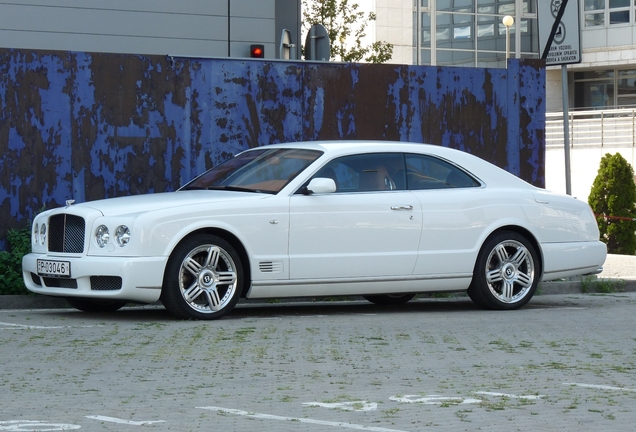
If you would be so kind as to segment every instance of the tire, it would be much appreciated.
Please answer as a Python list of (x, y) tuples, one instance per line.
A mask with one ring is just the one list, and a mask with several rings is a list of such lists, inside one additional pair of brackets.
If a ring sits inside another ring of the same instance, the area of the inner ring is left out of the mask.
[(523, 236), (513, 231), (504, 231), (489, 238), (484, 244), (478, 256), (475, 266), (472, 282), (468, 289), (468, 294), (475, 304), (483, 308), (495, 310), (514, 310), (522, 307), (531, 299), (535, 292), (538, 284), (541, 272), (538, 256), (534, 246)]
[(416, 294), (414, 293), (407, 293), (405, 294), (390, 294), (372, 295), (368, 295), (362, 296), (367, 300), (372, 303), (380, 305), (397, 305), (406, 303), (412, 299)]
[(182, 319), (206, 320), (220, 319), (234, 308), (242, 293), (244, 276), (242, 264), (238, 254), (228, 242), (217, 236), (209, 234), (203, 234), (187, 238), (175, 248), (167, 264), (160, 300), (169, 312)]
[(118, 310), (127, 304), (129, 302), (117, 300), (97, 299), (93, 299), (73, 297), (67, 297), (66, 300), (72, 307), (82, 311), (91, 313), (106, 312), (113, 312)]

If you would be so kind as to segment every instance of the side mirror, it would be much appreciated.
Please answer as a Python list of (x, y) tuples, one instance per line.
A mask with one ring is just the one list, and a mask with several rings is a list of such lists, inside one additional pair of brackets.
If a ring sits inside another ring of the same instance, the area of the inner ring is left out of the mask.
[(308, 192), (315, 194), (332, 193), (336, 191), (336, 185), (334, 180), (330, 178), (322, 178), (318, 177), (311, 180), (307, 187)]

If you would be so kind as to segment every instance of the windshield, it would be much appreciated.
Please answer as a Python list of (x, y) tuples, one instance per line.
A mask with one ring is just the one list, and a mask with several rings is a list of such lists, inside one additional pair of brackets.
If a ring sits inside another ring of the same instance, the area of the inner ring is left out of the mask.
[(320, 151), (299, 149), (279, 149), (258, 149), (244, 152), (211, 169), (184, 186), (179, 190), (204, 189), (234, 190), (276, 194), (288, 183), (322, 154)]

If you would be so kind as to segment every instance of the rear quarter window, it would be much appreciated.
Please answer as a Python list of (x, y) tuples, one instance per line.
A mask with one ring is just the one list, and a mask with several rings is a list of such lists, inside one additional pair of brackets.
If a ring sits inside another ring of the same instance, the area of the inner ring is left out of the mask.
[(441, 189), (462, 188), (479, 187), (480, 183), (469, 174), (458, 167), (446, 161), (431, 156), (425, 155), (407, 154), (405, 159), (406, 165), (406, 177), (407, 189), (412, 190)]

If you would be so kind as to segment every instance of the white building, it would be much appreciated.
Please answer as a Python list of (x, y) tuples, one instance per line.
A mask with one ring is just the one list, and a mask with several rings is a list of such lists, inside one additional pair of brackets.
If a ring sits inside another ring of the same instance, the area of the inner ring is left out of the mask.
[[(203, 57), (250, 57), (250, 44), (263, 44), (265, 49), (265, 58), (279, 58), (280, 41), (283, 28), (289, 30), (294, 41), (299, 41), (300, 31), (301, 0), (107, 0), (30, 0), (26, 2), (11, 0), (0, 0), (0, 47), (4, 48), (167, 55)], [(299, 58), (297, 49), (295, 58)]]
[[(636, 116), (631, 108), (636, 108), (636, 0), (579, 0), (582, 63), (567, 66), (569, 105), (572, 114), (571, 137), (572, 195), (586, 200), (602, 156), (607, 153), (620, 152), (635, 167)], [(510, 57), (523, 58), (539, 58), (537, 1), (560, 3), (561, 0), (375, 0), (377, 19), (375, 32), (377, 39), (394, 44), (393, 63), (444, 65), (475, 67), (505, 67), (505, 27), (502, 23), (503, 16), (510, 15), (516, 20), (511, 28)], [(558, 128), (562, 118), (552, 116), (563, 111), (561, 67), (549, 67), (546, 76), (546, 103), (548, 114), (546, 165), (546, 188), (565, 193), (565, 179), (563, 133)]]

